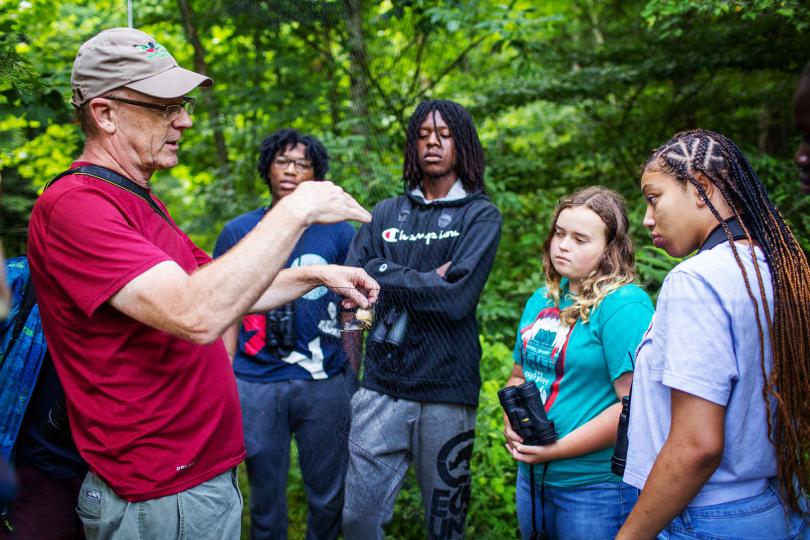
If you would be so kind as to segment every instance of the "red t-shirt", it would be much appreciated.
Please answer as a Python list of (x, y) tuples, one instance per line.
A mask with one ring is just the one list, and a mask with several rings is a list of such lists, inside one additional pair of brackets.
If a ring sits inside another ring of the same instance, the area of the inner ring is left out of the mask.
[(110, 306), (106, 301), (131, 280), (162, 261), (173, 260), (189, 274), (211, 259), (173, 224), (169, 224), (141, 198), (117, 186), (83, 174), (64, 177), (47, 189), (34, 205), (29, 226), (28, 256), (48, 346), (66, 393), (72, 436), (88, 466), (123, 498), (135, 502), (169, 495), (197, 486), (243, 461), (245, 455), (241, 416), (235, 379), (222, 340), (206, 346), (197, 345), (140, 323)]

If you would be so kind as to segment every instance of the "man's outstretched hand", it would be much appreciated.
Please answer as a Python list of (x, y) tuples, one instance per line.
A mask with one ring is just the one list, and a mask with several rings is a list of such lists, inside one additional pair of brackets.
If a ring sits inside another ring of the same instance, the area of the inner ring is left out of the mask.
[(300, 217), (306, 226), (316, 223), (327, 224), (350, 220), (365, 222), (371, 221), (371, 214), (366, 210), (350, 195), (341, 188), (329, 181), (318, 181), (314, 182), (303, 182), (289, 195), (285, 197), (278, 203), (279, 207), (283, 206), (285, 210)]

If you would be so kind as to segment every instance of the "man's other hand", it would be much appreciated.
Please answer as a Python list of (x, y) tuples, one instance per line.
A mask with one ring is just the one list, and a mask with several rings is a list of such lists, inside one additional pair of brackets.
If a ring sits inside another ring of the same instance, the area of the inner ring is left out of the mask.
[(341, 188), (329, 181), (302, 182), (294, 192), (283, 198), (277, 205), (284, 206), (285, 210), (300, 216), (304, 222), (308, 226), (314, 223), (328, 224), (351, 220), (363, 222), (371, 222), (371, 214), (366, 210), (350, 195)]
[(335, 265), (326, 265), (318, 268), (318, 277), (322, 284), (341, 296), (345, 297), (342, 303), (345, 309), (356, 307), (368, 308), (376, 301), (379, 294), (379, 284), (361, 268)]

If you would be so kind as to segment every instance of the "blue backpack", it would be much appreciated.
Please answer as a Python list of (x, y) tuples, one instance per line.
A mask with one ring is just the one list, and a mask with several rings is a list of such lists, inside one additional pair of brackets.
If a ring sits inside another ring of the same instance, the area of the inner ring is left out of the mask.
[(8, 318), (0, 324), (0, 350), (3, 354), (0, 358), (0, 456), (9, 460), (17, 438), (25, 413), (38, 378), (41, 366), (47, 352), (47, 348), (26, 257), (17, 257), (6, 261), (6, 273), (12, 296), (12, 306)]
[[(7, 277), (12, 294), (12, 307), (8, 318), (0, 323), (0, 396), (0, 457), (10, 460), (25, 414), (35, 388), (47, 349), (27, 259), (23, 256), (6, 260)], [(84, 174), (118, 186), (146, 200), (166, 221), (170, 222), (145, 189), (115, 172), (99, 166), (88, 165), (65, 171), (55, 177), (46, 186), (45, 190), (61, 178), (73, 174)]]

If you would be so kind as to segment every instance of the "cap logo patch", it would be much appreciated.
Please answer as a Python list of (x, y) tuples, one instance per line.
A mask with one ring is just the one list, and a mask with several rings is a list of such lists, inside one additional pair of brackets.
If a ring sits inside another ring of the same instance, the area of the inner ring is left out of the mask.
[(139, 48), (144, 51), (148, 53), (147, 59), (151, 59), (165, 56), (169, 56), (169, 54), (163, 46), (156, 42), (151, 42), (151, 41), (144, 45), (133, 45), (133, 47)]

